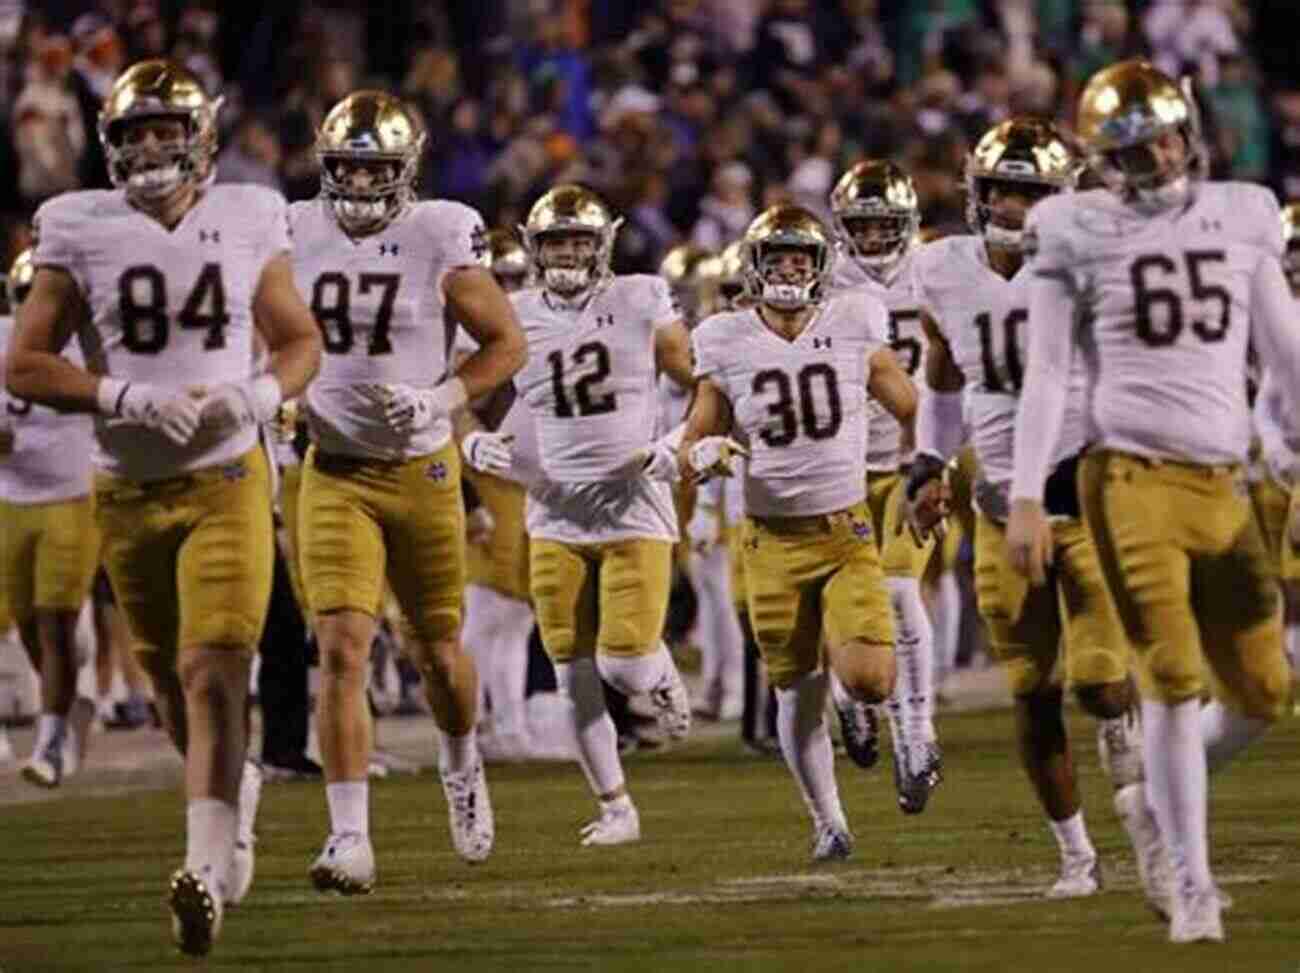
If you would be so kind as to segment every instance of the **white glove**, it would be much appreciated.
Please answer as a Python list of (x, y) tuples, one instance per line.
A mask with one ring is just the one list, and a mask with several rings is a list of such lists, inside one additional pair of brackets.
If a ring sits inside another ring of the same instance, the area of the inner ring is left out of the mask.
[(720, 519), (718, 509), (698, 503), (687, 527), (687, 534), (692, 549), (697, 553), (703, 555), (708, 553), (720, 540)]
[(385, 419), (392, 430), (400, 435), (409, 436), (426, 429), (436, 421), (450, 417), (453, 411), (466, 402), (466, 392), (463, 384), (458, 378), (453, 378), (431, 389), (420, 389), (404, 384), (386, 384), (375, 386), (374, 391), (385, 410)]
[(461, 445), (462, 453), (470, 467), (480, 472), (501, 476), (505, 476), (511, 471), (513, 464), (512, 435), (476, 430), (466, 436)]
[(200, 424), (204, 394), (201, 389), (164, 389), (145, 383), (135, 383), (106, 377), (101, 379), (97, 391), (98, 408), (102, 414), (158, 431), (178, 445), (185, 445), (193, 436)]
[(489, 542), (495, 527), (495, 519), (486, 505), (480, 505), (466, 517), (466, 539), (469, 544), (478, 545), (484, 545)]
[(697, 478), (702, 480), (714, 476), (729, 477), (733, 475), (732, 462), (736, 456), (749, 457), (748, 450), (730, 437), (722, 436), (709, 436), (701, 439), (692, 445), (688, 453), (688, 462)]
[(202, 406), (202, 421), (204, 426), (212, 427), (222, 432), (229, 433), (248, 426), (271, 422), (276, 419), (282, 399), (279, 383), (272, 375), (264, 374), (248, 382), (219, 385), (207, 393)]

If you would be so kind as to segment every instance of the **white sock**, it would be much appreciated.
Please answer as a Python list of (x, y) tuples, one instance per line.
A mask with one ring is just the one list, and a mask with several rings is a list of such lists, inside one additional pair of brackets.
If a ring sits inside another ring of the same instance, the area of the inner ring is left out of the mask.
[[(480, 675), (478, 694), (478, 712), (481, 716), (486, 710), (484, 703), (486, 698), (491, 696), (491, 688), (485, 675), (490, 671), (492, 660), (498, 649), (502, 619), (496, 604), (496, 592), (481, 585), (469, 584), (464, 587), (464, 620), (462, 632), (462, 643), (470, 654)], [(492, 699), (492, 707), (496, 707), (496, 700)]]
[(660, 642), (657, 648), (648, 654), (635, 656), (615, 656), (597, 648), (596, 662), (600, 675), (616, 689), (628, 696), (635, 696), (647, 693), (660, 682), (666, 671), (676, 667), (665, 644)]
[(240, 800), (237, 806), (238, 815), (237, 840), (246, 845), (251, 844), (253, 839), (258, 807), (260, 800), (260, 780), (255, 787), (250, 787), (252, 798), (246, 802), (244, 782), (261, 777), (262, 772), (260, 764), (250, 759), (244, 762), (241, 781)]
[(1219, 701), (1214, 700), (1200, 708), (1199, 719), (1202, 740), (1205, 746), (1208, 772), (1215, 773), (1268, 729), (1270, 722), (1250, 718), (1235, 712)]
[(787, 765), (794, 776), (815, 824), (825, 823), (847, 828), (847, 821), (839, 798), (833, 763), (833, 749), (825, 718), (825, 711), (828, 680), (824, 670), (800, 677), (791, 687), (777, 690), (778, 709), (777, 724), (780, 746)]
[(726, 548), (716, 546), (704, 561), (710, 581), (707, 586), (712, 605), (710, 612), (712, 639), (715, 645), (717, 664), (716, 678), (721, 690), (719, 697), (721, 701), (738, 699), (742, 691), (744, 642), (743, 635), (733, 606), (730, 572)]
[(585, 657), (555, 665), (559, 693), (569, 702), (579, 762), (593, 792), (598, 796), (616, 790), (624, 785), (624, 777), (618, 752), (617, 732), (605, 706), (604, 697), (594, 659)]
[(1097, 725), (1099, 758), (1104, 772), (1110, 777), (1113, 789), (1118, 791), (1130, 785), (1143, 783), (1144, 777), (1143, 731), (1137, 709), (1119, 717), (1111, 719), (1099, 719)]
[(224, 895), (224, 885), (229, 862), (234, 848), (237, 826), (237, 808), (233, 805), (215, 798), (190, 799), (187, 804), (186, 855), (184, 868), (203, 877), (210, 887)]
[(1082, 809), (1063, 821), (1048, 821), (1056, 839), (1062, 859), (1073, 858), (1096, 859), (1096, 851), (1090, 840), (1085, 824)]
[(887, 581), (890, 592), (895, 624), (895, 652), (897, 677), (893, 697), (899, 697), (902, 703), (901, 714), (905, 722), (906, 739), (922, 742), (932, 742), (936, 739), (933, 718), (934, 673), (934, 632), (921, 595), (918, 579), (890, 577)]
[(949, 677), (956, 667), (956, 661), (960, 645), (963, 600), (959, 581), (954, 571), (944, 571), (938, 578), (935, 584), (933, 606), (933, 636), (935, 667), (938, 671), (935, 684), (941, 685)]
[(37, 732), (33, 752), (37, 755), (44, 753), (47, 747), (57, 748), (62, 747), (67, 726), (65, 717), (56, 714), (41, 712), (37, 720)]
[(1144, 700), (1142, 706), (1148, 799), (1165, 840), (1178, 881), (1198, 889), (1208, 889), (1213, 885), (1208, 862), (1207, 811), (1208, 801), (1206, 751), (1201, 737), (1199, 699), (1190, 699), (1172, 706), (1153, 700)]
[(494, 593), (500, 618), (499, 637), (485, 672), (488, 685), (488, 693), (493, 703), (493, 725), (497, 733), (523, 736), (527, 734), (526, 703), (526, 691), (528, 656), (528, 639), (533, 623), (533, 614), (529, 603)]
[(1284, 630), (1284, 641), (1285, 651), (1293, 671), (1300, 669), (1300, 623), (1287, 624)]
[(451, 735), (439, 728), (435, 728), (439, 746), (439, 769), (445, 773), (463, 773), (473, 768), (478, 757), (477, 738), (475, 729), (471, 728), (466, 734), (455, 736)]
[(607, 800), (599, 800), (602, 815), (609, 813), (617, 814), (631, 811), (635, 807), (629, 794), (625, 793), (617, 797)]
[(369, 835), (368, 780), (327, 783), (326, 789), (331, 821), (331, 834), (357, 833)]

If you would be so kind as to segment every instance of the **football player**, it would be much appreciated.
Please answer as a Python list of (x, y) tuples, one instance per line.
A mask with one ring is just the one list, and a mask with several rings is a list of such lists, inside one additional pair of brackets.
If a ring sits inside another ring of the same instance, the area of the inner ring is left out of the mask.
[[(484, 541), (468, 544), (468, 572), (465, 593), (465, 644), (475, 651), (491, 712), (490, 733), (480, 739), (480, 748), (489, 760), (527, 760), (535, 750), (525, 708), (529, 637), (534, 621), (528, 586), (529, 543), (525, 522), (525, 491), (528, 471), (518, 457), (536, 454), (532, 419), (523, 403), (513, 402), (496, 428), (497, 433), (509, 437), (516, 462), (501, 472), (480, 472), (473, 464), (488, 465), (479, 451), (491, 448), (491, 439), (480, 439), (473, 428), (463, 435), (462, 450), (471, 466), (466, 473), (493, 525)], [(528, 285), (530, 258), (513, 230), (496, 229), (489, 231), (483, 261), (506, 293), (512, 295)], [(483, 416), (499, 407), (495, 397), (475, 411)], [(457, 354), (471, 354), (474, 346), (466, 339)]]
[[(933, 723), (933, 629), (922, 598), (920, 580), (935, 547), (934, 531), (922, 536), (905, 528), (906, 508), (899, 464), (911, 460), (914, 432), (901, 426), (879, 402), (870, 400), (867, 454), (867, 497), (894, 614), (897, 683), (887, 703), (894, 752), (894, 776), (900, 809), (909, 814), (921, 813), (940, 778), (941, 758)], [(910, 176), (894, 162), (864, 159), (843, 174), (829, 197), (841, 258), (836, 261), (832, 285), (833, 293), (860, 286), (881, 299), (888, 311), (889, 345), (909, 378), (917, 373), (923, 360), (925, 338), (912, 273), (912, 257), (920, 222), (918, 198)], [(859, 766), (870, 767), (879, 759), (875, 710), (847, 696), (832, 677), (831, 685), (847, 753)]]
[[(686, 568), (697, 599), (696, 631), (701, 656), (700, 691), (694, 705), (694, 713), (704, 719), (719, 720), (740, 700), (744, 640), (733, 608), (726, 542), (727, 529), (723, 477), (698, 486), (677, 482), (679, 521), (686, 535)], [(718, 309), (721, 262), (717, 255), (690, 243), (671, 248), (660, 265), (660, 275), (666, 280), (688, 331)], [(671, 430), (683, 421), (689, 402), (689, 391), (667, 375), (660, 377), (661, 430)]]
[[(321, 338), (292, 280), (284, 199), (256, 185), (211, 185), (218, 105), (189, 70), (168, 61), (150, 59), (131, 66), (113, 84), (99, 116), (99, 132), (114, 190), (70, 192), (46, 202), (36, 213), (35, 279), (18, 317), (6, 374), (10, 395), (70, 412), (95, 412), (94, 501), (106, 570), (170, 734), (186, 760), (187, 840), (186, 863), (171, 876), (169, 899), (175, 939), (185, 953), (206, 954), (220, 931), (237, 825), (237, 801), (247, 745), (245, 711), (251, 654), (259, 639), (270, 591), (272, 535), (269, 470), (257, 443), (259, 423), (271, 420), (284, 396), (297, 395), (318, 368)], [(260, 333), (270, 353), (270, 369), (254, 375), (254, 331)], [(88, 369), (79, 368), (58, 353), (77, 332)]]
[[(645, 468), (656, 425), (656, 375), (660, 371), (690, 383), (689, 345), (663, 279), (642, 275), (613, 276), (608, 263), (619, 223), (595, 194), (577, 185), (557, 185), (532, 206), (522, 231), (537, 285), (513, 296), (528, 342), (528, 361), (514, 381), (535, 425), (541, 474), (529, 489), (526, 516), (530, 547), (530, 587), (545, 649), (555, 665), (559, 691), (569, 706), (580, 764), (599, 805), (599, 816), (581, 829), (582, 845), (616, 845), (640, 839), (639, 813), (628, 792), (618, 753), (616, 731), (605, 706), (601, 678), (627, 696), (648, 695), (667, 737), (680, 740), (690, 730), (690, 703), (675, 664), (661, 638), (669, 593), (672, 547), (678, 536), (669, 477)], [(485, 432), (464, 442), (470, 464), (489, 472), (505, 472), (514, 461), (509, 435)]]
[[(1078, 465), (1078, 497), (1112, 601), (1139, 660), (1148, 793), (1176, 873), (1169, 932), (1171, 942), (1221, 941), (1223, 905), (1210, 872), (1206, 832), (1207, 774), (1252, 741), (1285, 710), (1289, 690), (1277, 572), (1253, 516), (1242, 466), (1251, 440), (1246, 390), (1247, 347), (1252, 343), (1292, 397), (1300, 384), (1300, 338), (1293, 327), (1295, 308), (1282, 269), (1278, 206), (1270, 190), (1248, 184), (1205, 182), (1206, 153), (1192, 96), (1148, 62), (1130, 59), (1095, 73), (1079, 97), (1077, 132), (1107, 187), (1043, 200), (1031, 212), (1024, 233), (1028, 251), (1030, 351), (1015, 432), (1015, 466), (1007, 547), (1014, 567), (1036, 585), (1065, 555), (1047, 518), (1055, 503), (1048, 476), (1081, 370), (1090, 384), (1084, 393), (1095, 441)], [(1207, 662), (1222, 697), (1201, 709)]]
[(1055, 468), (1045, 490), (1051, 510), (1056, 569), (1046, 585), (1030, 587), (1012, 568), (1005, 540), (1016, 412), (1027, 348), (1025, 329), (1030, 276), (1024, 262), (1024, 219), (1032, 205), (1071, 189), (1079, 166), (1076, 154), (1051, 122), (1019, 116), (996, 125), (983, 136), (965, 163), (971, 235), (951, 237), (925, 245), (916, 256), (916, 274), (931, 340), (925, 369), (930, 392), (922, 401), (919, 456), (908, 485), (909, 495), (923, 504), (941, 490), (940, 472), (962, 443), (965, 410), (979, 467), (975, 488), (975, 577), (978, 609), (986, 624), (992, 653), (1004, 668), (1014, 699), (1020, 758), (1059, 845), (1062, 870), (1048, 897), (1090, 896), (1100, 888), (1099, 860), (1084, 823), (1062, 707), (1065, 675), (1085, 709), (1101, 720), (1102, 754), (1117, 791), (1113, 800), (1133, 843), (1147, 893), (1157, 908), (1168, 908), (1168, 870), (1158, 830), (1143, 797), (1140, 744), (1131, 711), (1126, 638), (1106, 595), (1096, 552), (1083, 526), (1072, 487), (1077, 455), (1087, 442), (1083, 375), (1070, 376), (1070, 416), (1050, 454)]
[[(524, 342), (507, 297), (480, 261), (485, 232), (476, 211), (449, 201), (415, 201), (414, 183), (427, 134), (417, 113), (395, 96), (364, 89), (347, 96), (329, 110), (316, 136), (322, 193), (290, 207), (294, 275), (324, 335), (322, 374), (305, 395), (311, 441), (302, 476), (299, 529), (303, 583), (322, 659), (317, 722), (332, 829), (309, 873), (316, 888), (357, 895), (372, 891), (376, 870), (369, 833), (368, 771), (373, 748), (366, 691), (368, 660), (388, 582), (407, 623), (437, 729), (440, 771), (454, 848), (469, 863), (487, 859), (494, 839), (493, 815), (475, 736), (478, 691), (476, 665), (460, 643), (465, 574), (465, 528), (459, 456), (450, 417), (467, 402), (505, 383), (523, 362)], [(477, 340), (480, 348), (443, 382), (455, 322)]]
[(777, 205), (760, 214), (745, 232), (744, 266), (755, 307), (710, 317), (693, 332), (697, 389), (678, 454), (678, 465), (690, 478), (731, 473), (734, 434), (752, 453), (744, 471), (745, 513), (742, 542), (751, 624), (777, 697), (780, 747), (813, 819), (815, 860), (843, 859), (852, 852), (852, 840), (833, 774), (833, 752), (825, 717), (829, 666), (853, 698), (875, 704), (889, 697), (895, 679), (892, 619), (866, 496), (867, 392), (901, 422), (911, 422), (916, 402), (916, 390), (888, 347), (888, 313), (879, 299), (860, 289), (827, 296), (835, 248), (830, 232), (814, 214), (799, 206)]
[[(0, 394), (0, 581), (5, 589), (0, 604), (7, 604), (33, 666), (41, 677), (41, 706), (33, 752), (21, 769), (22, 778), (40, 787), (53, 788), (78, 769), (95, 704), (76, 695), (77, 655), (75, 633), (79, 611), (88, 593), (100, 550), (90, 497), (92, 425), (88, 414), (62, 413)], [(29, 250), (24, 250), (16, 259), (6, 280), (10, 308), (18, 308), (30, 290), (35, 271)], [(12, 330), (13, 317), (0, 315), (0, 365)], [(81, 367), (81, 355), (69, 347), (68, 360)], [(0, 618), (5, 630), (10, 622)], [(78, 719), (71, 719), (75, 705)]]

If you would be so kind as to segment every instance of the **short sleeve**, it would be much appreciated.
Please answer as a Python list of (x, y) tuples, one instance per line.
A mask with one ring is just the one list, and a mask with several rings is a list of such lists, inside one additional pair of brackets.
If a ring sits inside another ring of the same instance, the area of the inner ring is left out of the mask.
[(667, 326), (679, 320), (681, 316), (668, 284), (664, 279), (656, 277), (647, 277), (649, 288), (647, 304), (648, 316), (656, 328)]
[(1075, 263), (1067, 235), (1063, 230), (1064, 222), (1061, 218), (1063, 207), (1059, 205), (1069, 200), (1065, 195), (1047, 198), (1031, 208), (1027, 216), (1022, 238), (1022, 248), (1025, 259), (1035, 275), (1048, 276), (1072, 275)]
[(1273, 191), (1263, 186), (1245, 185), (1241, 187), (1248, 197), (1240, 209), (1241, 214), (1251, 220), (1245, 229), (1248, 239), (1269, 256), (1281, 260), (1285, 254), (1280, 208)]
[(83, 294), (89, 293), (85, 260), (78, 242), (85, 229), (83, 216), (75, 195), (64, 195), (49, 200), (40, 206), (32, 220), (34, 238), (33, 265), (60, 268), (70, 274)]
[(481, 216), (475, 209), (459, 203), (443, 202), (438, 206), (435, 225), (444, 272), (457, 268), (480, 264), (486, 245), (486, 230)]
[(290, 252), (292, 248), (289, 221), (289, 206), (285, 199), (277, 190), (260, 189), (263, 198), (260, 208), (262, 215), (260, 222), (262, 230), (259, 240), (261, 248), (258, 262), (259, 272), (273, 259), (281, 254)]
[(713, 343), (710, 339), (714, 329), (702, 323), (691, 333), (691, 342), (694, 377), (698, 379), (715, 376), (720, 369), (720, 363)]

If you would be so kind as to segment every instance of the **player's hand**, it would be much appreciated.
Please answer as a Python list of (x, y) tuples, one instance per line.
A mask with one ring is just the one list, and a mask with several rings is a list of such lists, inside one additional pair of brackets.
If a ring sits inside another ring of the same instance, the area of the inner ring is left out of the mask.
[(275, 441), (284, 445), (291, 445), (296, 438), (298, 418), (300, 414), (297, 400), (289, 400), (281, 403), (274, 418), (268, 426)]
[(509, 474), (513, 465), (513, 435), (477, 430), (466, 435), (461, 445), (462, 453), (470, 467), (480, 472), (502, 476)]
[(1051, 527), (1041, 503), (1033, 500), (1018, 499), (1013, 501), (1006, 531), (1006, 543), (1009, 560), (1013, 569), (1030, 580), (1033, 585), (1040, 586), (1046, 583), (1047, 571), (1053, 560), (1054, 542)]
[(120, 395), (116, 415), (126, 422), (141, 425), (160, 432), (177, 445), (183, 446), (190, 441), (200, 424), (206, 391), (199, 387), (180, 389), (161, 388), (145, 383), (132, 382), (125, 385)]
[(469, 544), (482, 546), (489, 542), (495, 529), (495, 519), (486, 505), (480, 505), (466, 516), (466, 539)]
[(399, 435), (408, 436), (426, 429), (439, 419), (448, 418), (448, 413), (440, 408), (440, 402), (433, 389), (420, 389), (404, 384), (385, 384), (374, 387), (374, 393), (384, 408), (385, 420), (393, 431)]
[(702, 504), (697, 504), (693, 515), (687, 526), (687, 536), (692, 550), (697, 554), (705, 555), (719, 542), (721, 531), (720, 518), (716, 508)]
[(622, 479), (635, 479), (643, 477), (653, 480), (667, 482), (676, 482), (681, 478), (674, 449), (662, 440), (657, 440), (644, 447), (635, 450), (628, 460), (617, 468), (614, 475)]
[(713, 476), (733, 477), (732, 463), (736, 456), (749, 457), (749, 450), (728, 436), (709, 436), (696, 441), (687, 452), (687, 479), (692, 482), (702, 482)]
[(282, 399), (279, 383), (272, 375), (265, 374), (244, 382), (222, 384), (208, 391), (202, 405), (202, 425), (229, 434), (246, 427), (272, 422), (276, 419)]

